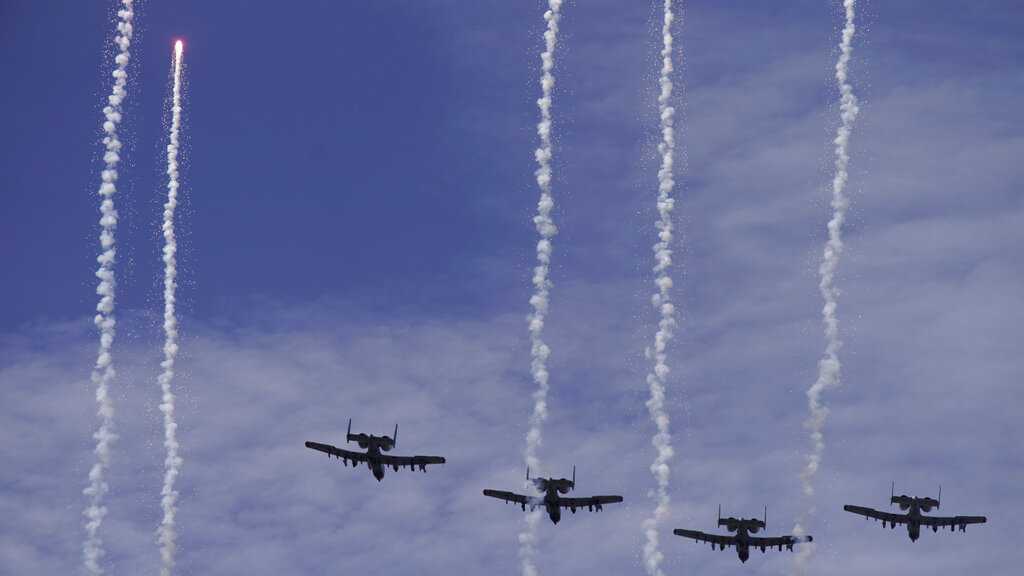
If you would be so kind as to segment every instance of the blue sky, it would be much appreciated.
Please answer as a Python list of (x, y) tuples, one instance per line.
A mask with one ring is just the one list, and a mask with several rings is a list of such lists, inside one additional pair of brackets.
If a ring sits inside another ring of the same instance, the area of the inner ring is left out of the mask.
[[(104, 532), (111, 574), (156, 571), (162, 453), (158, 398), (162, 165), (172, 41), (184, 37), (186, 68), (181, 272), (182, 352), (177, 380), (183, 456), (180, 573), (516, 573), (520, 513), (480, 496), (481, 488), (518, 488), (531, 385), (526, 324), (536, 234), (531, 224), (538, 193), (532, 177), (543, 9), (541, 2), (427, 2), (316, 2), (298, 7), (242, 2), (143, 2), (130, 68), (120, 225), (116, 404), (118, 432)], [(812, 570), (824, 574), (965, 572), (1012, 575), (1024, 556), (1012, 540), (1024, 525), (1013, 513), (1024, 506), (1019, 342), (1024, 341), (1024, 223), (1021, 41), (1018, 2), (879, 1), (861, 3), (851, 80), (864, 105), (852, 141), (851, 213), (839, 276), (843, 385), (825, 396), (831, 411), (812, 531), (819, 543)], [(798, 475), (807, 445), (805, 395), (823, 348), (816, 270), (829, 214), (830, 142), (839, 118), (832, 74), (841, 16), (837, 2), (686, 2), (676, 41), (679, 162), (675, 275), (681, 327), (671, 349), (670, 411), (674, 430), (673, 507), (661, 544), (671, 573), (734, 574), (738, 560), (671, 536), (673, 527), (711, 530), (717, 503), (732, 515), (756, 515), (767, 502), (771, 531), (786, 531), (803, 506)], [(641, 523), (653, 507), (643, 348), (653, 339), (652, 278), (656, 184), (656, 88), (660, 9), (656, 2), (589, 1), (566, 4), (556, 59), (553, 292), (546, 337), (553, 349), (551, 411), (541, 455), (549, 474), (567, 475), (575, 462), (581, 492), (624, 494), (622, 507), (541, 526), (538, 564), (542, 573), (640, 572)], [(8, 273), (0, 290), (0, 450), (0, 573), (53, 574), (79, 570), (85, 483), (96, 422), (89, 375), (97, 343), (92, 324), (98, 207), (100, 108), (111, 67), (112, 3), (17, 2), (0, 5), (0, 75), (10, 80), (0, 94), (4, 209), (0, 210), (0, 259)], [(339, 442), (349, 416), (366, 432), (383, 433), (402, 423), (400, 451), (447, 455), (449, 464), (426, 475), (390, 474), (383, 483), (302, 449), (302, 440)], [(889, 480), (909, 494), (930, 495), (943, 484), (943, 513), (988, 514), (989, 524), (958, 535), (925, 533), (917, 543), (841, 512), (842, 503), (884, 507)], [(757, 574), (789, 574), (792, 554), (754, 555), (742, 570)]]

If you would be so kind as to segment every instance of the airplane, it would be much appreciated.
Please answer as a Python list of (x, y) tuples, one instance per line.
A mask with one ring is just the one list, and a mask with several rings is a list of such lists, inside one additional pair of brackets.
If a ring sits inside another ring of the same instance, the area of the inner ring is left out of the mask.
[(351, 434), (352, 419), (349, 419), (346, 442), (357, 442), (360, 448), (367, 449), (365, 453), (341, 449), (331, 445), (308, 441), (304, 444), (308, 448), (326, 453), (329, 457), (334, 456), (342, 460), (346, 466), (351, 459), (354, 468), (361, 462), (365, 462), (375, 478), (380, 482), (383, 478), (385, 473), (384, 468), (390, 466), (397, 472), (400, 467), (407, 467), (411, 470), (418, 466), (421, 471), (426, 472), (426, 465), (435, 464), (442, 464), (446, 462), (445, 458), (437, 456), (392, 456), (381, 453), (389, 451), (396, 446), (398, 430), (397, 423), (393, 437), (368, 435), (363, 433)]
[(987, 522), (987, 518), (983, 516), (968, 516), (936, 517), (924, 516), (921, 512), (928, 512), (933, 508), (940, 508), (941, 488), (940, 485), (938, 498), (934, 499), (927, 497), (920, 498), (904, 495), (894, 496), (894, 481), (891, 488), (890, 505), (897, 504), (899, 508), (908, 513), (902, 514), (884, 512), (860, 506), (844, 505), (843, 510), (877, 520), (881, 520), (884, 528), (888, 524), (894, 529), (897, 524), (906, 524), (909, 538), (916, 543), (920, 535), (920, 529), (922, 525), (932, 527), (934, 533), (941, 527), (948, 527), (953, 532), (957, 526), (964, 533), (968, 524), (979, 524)]
[(575, 488), (575, 466), (573, 466), (573, 474), (572, 479), (535, 478), (531, 479), (528, 467), (526, 479), (531, 480), (538, 491), (542, 492), (544, 496), (529, 496), (517, 494), (510, 492), (486, 489), (482, 491), (484, 495), (510, 502), (519, 504), (524, 512), (528, 505), (531, 511), (541, 505), (545, 508), (551, 521), (556, 524), (561, 520), (561, 508), (569, 508), (574, 515), (577, 509), (586, 507), (589, 511), (602, 511), (604, 504), (623, 502), (622, 496), (613, 495), (597, 496), (582, 498), (565, 498), (558, 494), (567, 494)]
[(750, 547), (759, 548), (764, 553), (767, 548), (777, 548), (781, 552), (784, 546), (788, 551), (793, 551), (794, 544), (813, 541), (813, 537), (809, 535), (803, 536), (788, 535), (775, 537), (763, 537), (749, 536), (766, 528), (766, 506), (764, 520), (753, 518), (749, 519), (721, 518), (721, 506), (719, 506), (718, 519), (718, 526), (724, 526), (730, 532), (735, 532), (735, 535), (718, 535), (684, 529), (674, 529), (673, 533), (679, 536), (693, 539), (699, 542), (709, 542), (713, 548), (717, 545), (721, 551), (730, 546), (735, 546), (739, 559), (744, 563), (748, 560)]

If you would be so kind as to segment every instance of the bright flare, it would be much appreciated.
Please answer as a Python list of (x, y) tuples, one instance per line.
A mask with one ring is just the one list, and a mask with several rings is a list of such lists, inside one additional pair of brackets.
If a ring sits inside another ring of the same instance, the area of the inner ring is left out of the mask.
[[(550, 350), (541, 337), (549, 302), (548, 297), (551, 284), (548, 277), (552, 250), (552, 239), (558, 231), (550, 215), (554, 203), (551, 194), (551, 162), (552, 156), (551, 121), (554, 57), (562, 0), (548, 0), (549, 10), (543, 15), (548, 27), (544, 34), (545, 50), (541, 55), (542, 69), (541, 82), (542, 96), (537, 102), (541, 115), (537, 130), (541, 144), (534, 154), (538, 167), (534, 174), (541, 192), (537, 214), (533, 220), (540, 239), (536, 247), (537, 261), (532, 281), (535, 289), (530, 301), (533, 311), (528, 318), (531, 343), (531, 374), (539, 389), (533, 394), (534, 406), (530, 419), (524, 456), (528, 467), (539, 471), (539, 462), (535, 452), (542, 442), (542, 427), (547, 415), (546, 401), (549, 377), (546, 365)], [(534, 563), (535, 547), (535, 535), (541, 512), (535, 511), (526, 515), (526, 525), (519, 536), (523, 576), (536, 576), (537, 570)], [(527, 488), (532, 491), (533, 487), (528, 483)]]
[(673, 71), (672, 52), (673, 45), (672, 26), (675, 17), (672, 10), (672, 0), (664, 0), (662, 35), (662, 66), (660, 72), (658, 105), (662, 140), (658, 147), (662, 162), (658, 174), (659, 185), (657, 203), (659, 218), (655, 225), (658, 232), (658, 241), (653, 247), (655, 258), (655, 284), (657, 291), (650, 300), (660, 316), (653, 349), (649, 348), (646, 352), (649, 359), (653, 360), (653, 370), (647, 375), (650, 397), (646, 404), (657, 431), (651, 440), (658, 453), (650, 469), (657, 482), (656, 507), (652, 516), (644, 521), (643, 526), (646, 537), (642, 552), (647, 573), (652, 576), (664, 576), (660, 566), (663, 556), (659, 549), (659, 523), (668, 515), (670, 502), (668, 487), (670, 476), (670, 462), (673, 456), (668, 415), (664, 407), (666, 386), (669, 369), (666, 350), (676, 324), (670, 291), (673, 285), (669, 270), (671, 264), (673, 231), (671, 215), (674, 205), (672, 194), (674, 183), (673, 171), (675, 142), (674, 135), (674, 109), (670, 104), (673, 87), (671, 76)]
[[(815, 509), (812, 499), (814, 494), (814, 478), (819, 468), (824, 451), (823, 428), (829, 411), (821, 402), (821, 393), (839, 384), (841, 366), (838, 354), (842, 345), (838, 331), (837, 306), (838, 290), (834, 285), (834, 277), (843, 248), (841, 233), (849, 201), (844, 192), (848, 179), (848, 145), (853, 125), (859, 111), (857, 99), (848, 80), (848, 65), (852, 55), (852, 42), (855, 31), (855, 0), (844, 0), (845, 22), (840, 45), (840, 53), (835, 69), (835, 76), (840, 92), (841, 125), (833, 142), (835, 149), (835, 172), (832, 184), (832, 201), (833, 215), (827, 226), (829, 238), (825, 246), (819, 270), (820, 277), (819, 288), (824, 300), (822, 315), (826, 345), (824, 356), (819, 361), (817, 379), (807, 392), (810, 415), (805, 425), (810, 431), (811, 449), (805, 466), (800, 475), (804, 495), (809, 504), (794, 528), (794, 534), (801, 535), (806, 532), (806, 524)], [(811, 545), (803, 545), (795, 558), (797, 573), (804, 574), (813, 549)]]
[(91, 378), (96, 387), (97, 414), (100, 420), (99, 429), (92, 435), (96, 441), (94, 451), (96, 459), (88, 475), (89, 482), (83, 493), (88, 497), (88, 505), (84, 511), (86, 535), (83, 545), (83, 559), (86, 572), (93, 576), (104, 574), (100, 562), (105, 552), (99, 530), (107, 511), (103, 500), (109, 489), (105, 476), (111, 460), (111, 447), (117, 436), (114, 430), (114, 410), (109, 388), (116, 375), (112, 359), (112, 346), (115, 335), (115, 233), (118, 217), (114, 202), (122, 144), (116, 131), (122, 119), (122, 105), (127, 95), (127, 68), (130, 57), (129, 49), (133, 31), (133, 0), (121, 0), (121, 7), (118, 11), (117, 33), (113, 39), (118, 49), (113, 73), (114, 83), (103, 111), (104, 168), (101, 173), (102, 182), (98, 191), (101, 197), (100, 242), (102, 252), (98, 258), (99, 268), (96, 273), (99, 282), (96, 291), (100, 297), (94, 321), (100, 333), (100, 343)]
[(162, 232), (164, 237), (163, 260), (165, 266), (164, 285), (164, 323), (165, 339), (162, 372), (158, 379), (163, 397), (159, 408), (163, 414), (165, 435), (164, 446), (166, 450), (164, 479), (161, 497), (163, 519), (157, 531), (162, 563), (160, 576), (170, 576), (173, 568), (176, 543), (175, 518), (178, 493), (175, 489), (175, 483), (183, 461), (179, 454), (179, 445), (176, 438), (175, 401), (171, 386), (178, 347), (178, 333), (175, 307), (176, 295), (176, 255), (177, 249), (174, 225), (174, 218), (179, 187), (178, 157), (181, 116), (181, 99), (182, 43), (179, 39), (175, 44), (170, 135), (167, 150), (167, 200), (164, 207)]

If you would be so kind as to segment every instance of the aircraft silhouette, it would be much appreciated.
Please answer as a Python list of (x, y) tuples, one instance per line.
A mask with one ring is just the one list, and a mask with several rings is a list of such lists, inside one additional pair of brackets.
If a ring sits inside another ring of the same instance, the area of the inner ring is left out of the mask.
[(709, 542), (713, 548), (717, 545), (721, 551), (730, 546), (735, 546), (739, 559), (745, 563), (749, 557), (749, 551), (751, 547), (760, 548), (763, 554), (769, 548), (777, 547), (780, 552), (784, 547), (791, 552), (795, 543), (814, 541), (812, 536), (796, 536), (788, 535), (776, 537), (758, 537), (749, 535), (766, 528), (766, 506), (764, 520), (753, 518), (749, 519), (721, 518), (721, 505), (719, 507), (717, 526), (724, 526), (730, 532), (735, 532), (735, 535), (716, 535), (692, 530), (676, 529), (672, 532), (676, 535), (693, 539), (700, 542)]
[[(604, 504), (623, 502), (622, 496), (613, 495), (609, 496), (594, 496), (583, 498), (565, 498), (559, 494), (567, 494), (575, 488), (575, 467), (574, 465), (572, 479), (534, 478), (532, 482), (538, 491), (543, 493), (543, 496), (532, 496), (522, 495), (510, 492), (486, 489), (482, 491), (484, 495), (510, 502), (519, 504), (524, 511), (529, 507), (531, 511), (541, 505), (545, 508), (551, 521), (556, 524), (561, 520), (561, 508), (569, 508), (574, 514), (577, 508), (586, 508), (591, 511), (596, 510), (601, 512)], [(529, 468), (527, 468), (527, 480), (531, 480)]]
[(307, 441), (304, 446), (311, 449), (326, 453), (329, 457), (334, 456), (342, 460), (345, 465), (351, 460), (354, 468), (361, 462), (365, 462), (376, 479), (381, 482), (385, 474), (384, 468), (390, 466), (397, 472), (400, 467), (408, 467), (413, 470), (416, 466), (425, 473), (428, 464), (442, 464), (446, 462), (445, 458), (437, 456), (393, 456), (381, 453), (387, 452), (394, 448), (397, 442), (398, 427), (396, 423), (393, 437), (351, 433), (351, 418), (348, 424), (346, 442), (357, 442), (360, 447), (368, 452), (355, 452), (338, 448), (331, 445)]
[(934, 499), (927, 497), (912, 497), (905, 495), (895, 496), (893, 483), (891, 489), (890, 505), (897, 504), (901, 510), (908, 511), (904, 514), (884, 512), (860, 506), (844, 505), (843, 510), (877, 520), (881, 520), (884, 528), (888, 524), (894, 529), (897, 524), (906, 524), (908, 533), (911, 540), (916, 542), (920, 536), (920, 526), (931, 526), (934, 532), (938, 531), (939, 527), (948, 527), (952, 532), (957, 526), (964, 533), (968, 524), (979, 524), (987, 522), (987, 518), (983, 516), (962, 516), (944, 517), (924, 516), (921, 512), (928, 512), (933, 508), (940, 508), (941, 488), (940, 485), (938, 498)]

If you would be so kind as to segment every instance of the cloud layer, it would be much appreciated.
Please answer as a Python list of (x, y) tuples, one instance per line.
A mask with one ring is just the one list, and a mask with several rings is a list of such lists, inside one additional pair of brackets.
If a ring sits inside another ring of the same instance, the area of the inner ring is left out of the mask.
[[(849, 188), (851, 202), (840, 281), (843, 291), (844, 386), (830, 396), (829, 454), (818, 477), (819, 512), (809, 530), (820, 544), (809, 571), (844, 576), (869, 572), (1014, 574), (1024, 557), (1013, 541), (1024, 526), (1017, 514), (1024, 466), (1018, 446), (1024, 285), (1024, 209), (1019, 191), (1024, 137), (1016, 110), (1024, 80), (1001, 36), (971, 44), (978, 13), (956, 12), (974, 24), (945, 26), (936, 13), (894, 14), (896, 3), (878, 4), (869, 13), (851, 73), (866, 78)], [(481, 488), (512, 488), (522, 482), (521, 441), (532, 404), (528, 341), (522, 325), (536, 233), (528, 224), (536, 202), (529, 155), (505, 163), (480, 154), (486, 169), (521, 179), (456, 195), (460, 203), (478, 206), (486, 224), (518, 231), (490, 255), (453, 264), (475, 272), (459, 290), (487, 295), (487, 306), (414, 310), (369, 308), (312, 301), (290, 307), (266, 297), (257, 315), (248, 294), (238, 294), (235, 316), (184, 317), (177, 416), (188, 468), (180, 478), (178, 570), (203, 574), (516, 572), (521, 511), (481, 496)], [(689, 5), (677, 124), (686, 129), (677, 229), (686, 231), (678, 257), (687, 273), (676, 282), (683, 319), (668, 360), (687, 391), (687, 409), (670, 393), (665, 406), (680, 430), (671, 489), (674, 505), (661, 540), (666, 573), (735, 574), (736, 556), (672, 537), (671, 527), (712, 529), (718, 502), (728, 514), (752, 516), (768, 504), (769, 532), (788, 528), (801, 509), (794, 478), (803, 464), (803, 390), (814, 377), (820, 342), (816, 265), (829, 213), (827, 186), (835, 110), (829, 110), (832, 32), (816, 23), (834, 21), (828, 6), (809, 1), (784, 14), (727, 10), (729, 3)], [(660, 23), (654, 10), (621, 13), (622, 2), (580, 5), (560, 38), (559, 101), (559, 257), (545, 330), (553, 378), (543, 456), (552, 467), (578, 465), (579, 492), (623, 493), (625, 504), (538, 526), (537, 564), (545, 573), (639, 573), (651, 460), (643, 351), (657, 320), (647, 301), (651, 275), (635, 263), (655, 241), (650, 196), (656, 173), (657, 112), (652, 107)], [(82, 482), (91, 463), (92, 393), (87, 377), (95, 352), (90, 323), (35, 322), (0, 335), (1, 484), (0, 573), (70, 574), (80, 563)], [(163, 458), (159, 397), (151, 381), (161, 362), (157, 319), (148, 313), (119, 323), (119, 432), (104, 530), (112, 573), (156, 573), (160, 561), (153, 538)], [(529, 150), (534, 137), (536, 45), (509, 50), (502, 40), (515, 36), (482, 14), (445, 15), (465, 23), (450, 40), (458, 69), (511, 91), (522, 82), (522, 123), (492, 106), (504, 93), (474, 101), (450, 123), (477, 148)], [(426, 474), (392, 473), (382, 482), (301, 447), (305, 439), (339, 442), (349, 415), (367, 432), (387, 432), (400, 421), (403, 451), (442, 454), (450, 463)], [(943, 484), (943, 512), (988, 514), (991, 523), (960, 535), (925, 533), (919, 543), (841, 511), (843, 503), (883, 507), (891, 479), (901, 492), (927, 494)], [(744, 572), (781, 575), (792, 569), (792, 554), (753, 555)], [(324, 261), (374, 288), (406, 279), (368, 274), (347, 259)], [(280, 206), (283, 232), (309, 225)], [(212, 274), (184, 292), (185, 299), (220, 279)], [(373, 241), (359, 248), (378, 258)], [(195, 222), (216, 216), (197, 209)], [(751, 59), (751, 44), (767, 49)]]

